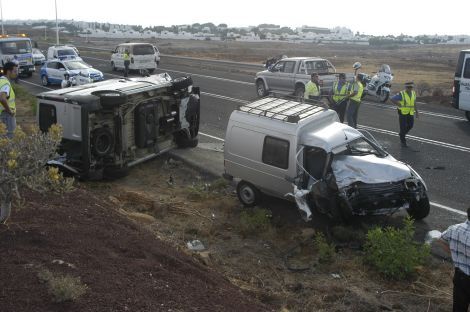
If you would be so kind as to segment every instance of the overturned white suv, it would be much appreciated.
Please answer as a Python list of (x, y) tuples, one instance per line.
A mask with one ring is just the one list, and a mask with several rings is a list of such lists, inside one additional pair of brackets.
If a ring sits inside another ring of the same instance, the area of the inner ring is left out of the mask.
[(51, 125), (57, 123), (63, 126), (63, 138), (59, 152), (62, 156), (49, 162), (49, 165), (57, 166), (81, 178), (99, 179), (106, 175), (115, 176), (124, 174), (127, 168), (156, 156), (172, 148), (175, 144), (179, 147), (197, 147), (200, 115), (200, 89), (192, 86), (192, 78), (184, 77), (173, 79), (166, 73), (143, 78), (121, 79), (112, 79), (101, 82), (41, 93), (38, 97), (38, 111), (37, 115), (39, 126), (42, 131), (47, 131)]
[(336, 112), (324, 108), (277, 98), (268, 97), (243, 106), (232, 113), (227, 128), (224, 152), (225, 178), (238, 180), (237, 193), (240, 200), (245, 206), (253, 206), (259, 203), (263, 192), (277, 197), (295, 199), (304, 219), (310, 220), (313, 208), (336, 219), (347, 219), (353, 215), (374, 215), (389, 214), (404, 208), (415, 219), (423, 219), (429, 214), (430, 206), (425, 183), (419, 175), (408, 165), (397, 160), (385, 151), (380, 146), (370, 134), (361, 132), (339, 122)]

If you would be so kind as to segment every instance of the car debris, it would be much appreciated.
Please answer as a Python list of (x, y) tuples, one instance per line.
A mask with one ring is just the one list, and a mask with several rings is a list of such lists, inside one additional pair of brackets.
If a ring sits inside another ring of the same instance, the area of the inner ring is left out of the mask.
[(345, 220), (355, 215), (388, 215), (405, 208), (410, 216), (417, 220), (424, 218), (429, 214), (430, 208), (426, 185), (421, 177), (409, 165), (397, 160), (383, 149), (370, 133), (359, 131), (339, 122), (338, 116), (334, 111), (318, 106), (300, 103), (284, 99), (267, 97), (242, 106), (231, 114), (226, 134), (224, 156), (225, 173), (224, 177), (231, 180), (236, 179), (238, 199), (246, 206), (255, 206), (260, 202), (262, 193), (295, 201), (304, 220), (311, 220), (313, 209), (338, 220)]
[(192, 251), (204, 251), (206, 249), (202, 242), (199, 240), (192, 240), (187, 242), (187, 248)]

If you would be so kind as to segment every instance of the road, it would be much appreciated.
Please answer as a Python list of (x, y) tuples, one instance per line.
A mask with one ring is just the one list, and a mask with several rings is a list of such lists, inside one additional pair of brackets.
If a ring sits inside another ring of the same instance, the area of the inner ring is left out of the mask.
[[(470, 203), (470, 173), (469, 167), (470, 153), (470, 125), (461, 112), (446, 106), (422, 103), (417, 103), (421, 113), (409, 138), (410, 148), (404, 149), (400, 147), (398, 135), (398, 118), (396, 110), (390, 104), (381, 104), (366, 99), (361, 107), (359, 114), (360, 127), (372, 133), (387, 150), (398, 159), (411, 164), (427, 183), (432, 204), (432, 213), (426, 220), (441, 229), (451, 223), (460, 222), (465, 219), (465, 212)], [(167, 72), (173, 77), (190, 74), (195, 84), (201, 88), (201, 142), (222, 142), (230, 113), (240, 105), (255, 99), (256, 95), (253, 77), (255, 72), (259, 70), (260, 66), (227, 62), (220, 62), (172, 57), (161, 57), (161, 68), (156, 72)], [(106, 79), (120, 77), (121, 73), (111, 71), (108, 55), (101, 52), (81, 49), (81, 53), (84, 60), (104, 73)], [(41, 84), (39, 75), (34, 73), (33, 77), (21, 81), (31, 92), (38, 93), (47, 90)]]

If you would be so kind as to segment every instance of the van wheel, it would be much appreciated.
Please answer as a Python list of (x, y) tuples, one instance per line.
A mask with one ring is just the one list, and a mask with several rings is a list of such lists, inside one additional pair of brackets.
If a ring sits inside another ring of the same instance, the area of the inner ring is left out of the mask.
[(259, 204), (261, 200), (261, 194), (259, 190), (253, 185), (252, 184), (242, 180), (237, 185), (237, 195), (241, 203), (246, 207), (251, 207), (255, 206)]
[(112, 71), (117, 71), (117, 69), (114, 62), (112, 60), (111, 65)]
[(188, 138), (188, 136), (186, 132), (185, 131), (181, 131), (174, 134), (174, 136), (175, 142), (178, 148), (193, 148), (197, 147), (198, 143), (198, 139), (195, 135), (195, 137)]
[(148, 68), (148, 72), (151, 74), (154, 73), (155, 69), (154, 68), (150, 68), (149, 70)]
[(469, 122), (470, 120), (470, 111), (466, 111), (465, 113), (466, 117), (468, 120)]
[(258, 97), (263, 97), (267, 95), (267, 91), (264, 82), (262, 80), (258, 80), (256, 83), (256, 88)]
[(410, 203), (410, 207), (407, 210), (408, 214), (415, 220), (420, 220), (428, 216), (428, 215), (430, 211), (430, 205), (429, 200), (427, 197), (423, 197), (425, 198), (422, 198), (418, 201), (414, 200)]
[(179, 77), (172, 80), (172, 89), (176, 91), (177, 90), (181, 90), (186, 88), (193, 84), (192, 78), (190, 76), (188, 77), (184, 76), (186, 77)]
[(48, 79), (46, 75), (43, 75), (41, 78), (42, 85), (45, 86), (49, 85), (49, 83)]

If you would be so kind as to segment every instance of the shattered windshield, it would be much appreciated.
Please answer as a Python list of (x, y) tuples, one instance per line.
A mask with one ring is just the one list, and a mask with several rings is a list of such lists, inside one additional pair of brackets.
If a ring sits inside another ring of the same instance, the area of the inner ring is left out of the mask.
[(337, 154), (338, 155), (362, 156), (371, 154), (375, 155), (379, 157), (384, 157), (388, 154), (377, 146), (371, 142), (364, 138), (359, 138), (353, 141), (352, 141), (346, 145), (344, 150)]

